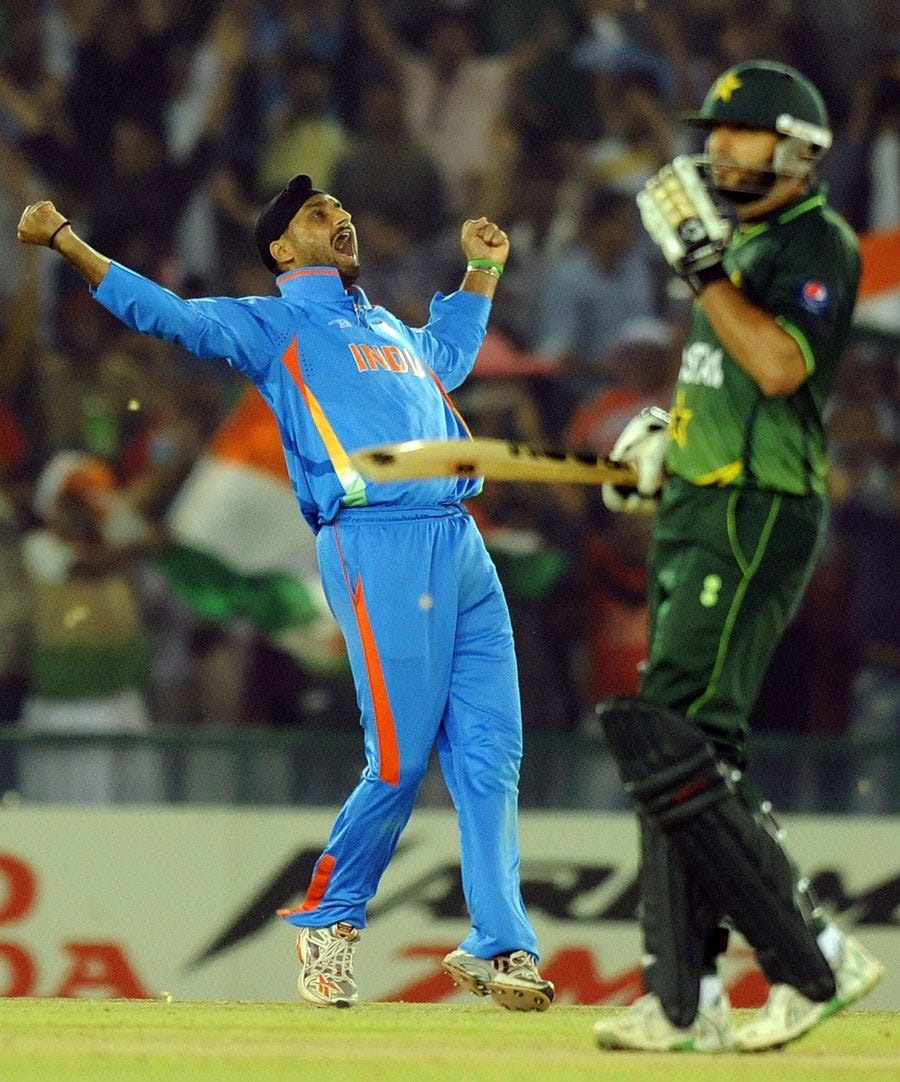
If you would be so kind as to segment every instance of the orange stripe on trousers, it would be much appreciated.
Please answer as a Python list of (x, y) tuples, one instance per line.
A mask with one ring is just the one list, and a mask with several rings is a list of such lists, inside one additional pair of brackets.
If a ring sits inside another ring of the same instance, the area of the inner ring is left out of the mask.
[(361, 637), (368, 679), (372, 696), (379, 753), (379, 779), (393, 786), (399, 785), (400, 764), (396, 730), (376, 642), (371, 626), (361, 581), (358, 577), (353, 596), (353, 604)]
[(323, 898), (336, 863), (334, 856), (327, 854), (321, 857), (317, 864), (316, 870), (307, 892), (304, 902), (301, 906), (291, 909), (277, 909), (277, 915), (284, 917), (303, 912), (307, 912), (316, 908)]

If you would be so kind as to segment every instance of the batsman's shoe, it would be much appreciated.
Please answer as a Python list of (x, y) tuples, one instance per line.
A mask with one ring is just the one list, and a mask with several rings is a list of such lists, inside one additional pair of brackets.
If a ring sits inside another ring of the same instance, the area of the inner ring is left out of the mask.
[(726, 1051), (733, 1047), (733, 1035), (728, 997), (723, 994), (715, 1006), (700, 1009), (693, 1023), (686, 1027), (678, 1027), (670, 1021), (655, 994), (646, 994), (638, 999), (617, 1017), (598, 1021), (593, 1030), (596, 1043), (601, 1049), (670, 1052), (699, 1052), (712, 1053)]
[(811, 1001), (788, 984), (773, 984), (767, 1000), (750, 1022), (735, 1031), (735, 1047), (746, 1052), (762, 1051), (780, 1048), (804, 1035), (820, 1023), (862, 997), (874, 988), (884, 974), (884, 965), (865, 950), (854, 937), (844, 936), (840, 953), (832, 964), (837, 992), (832, 998), (824, 1002)]
[(316, 1006), (346, 1008), (358, 1001), (358, 991), (353, 976), (353, 956), (360, 937), (360, 931), (348, 923), (341, 922), (331, 926), (321, 927), (300, 927), (297, 939), (297, 953), (301, 963), (301, 970), (297, 983), (299, 995), (305, 1001)]
[(458, 986), (480, 996), (490, 995), (502, 1008), (517, 1011), (547, 1011), (554, 997), (554, 985), (540, 976), (534, 956), (523, 950), (499, 955), (491, 959), (483, 959), (457, 948), (443, 959), (442, 966)]

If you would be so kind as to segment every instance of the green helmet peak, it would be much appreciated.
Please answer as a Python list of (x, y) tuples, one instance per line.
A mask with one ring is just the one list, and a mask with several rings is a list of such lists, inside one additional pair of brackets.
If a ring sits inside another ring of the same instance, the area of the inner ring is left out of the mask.
[(708, 91), (699, 112), (685, 115), (680, 119), (689, 124), (705, 128), (725, 125), (770, 131), (796, 138), (821, 150), (827, 149), (832, 143), (826, 108), (819, 92), (809, 80), (793, 68), (775, 61), (755, 60), (735, 64), (719, 76)]

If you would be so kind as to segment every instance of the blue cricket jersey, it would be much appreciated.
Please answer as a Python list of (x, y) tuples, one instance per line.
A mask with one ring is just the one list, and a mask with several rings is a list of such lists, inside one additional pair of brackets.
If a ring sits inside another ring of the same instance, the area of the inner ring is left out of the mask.
[(290, 924), (323, 926), (343, 921), (365, 928), (366, 910), (411, 813), (435, 746), (459, 817), (462, 879), (472, 923), (461, 949), (484, 958), (519, 949), (537, 955), (537, 943), (520, 895), (516, 782), (523, 748), (513, 628), (498, 577), (474, 521), (460, 503), (480, 490), (481, 479), (453, 478), (367, 485), (350, 464), (349, 454), (362, 446), (403, 440), (467, 438), (469, 432), (446, 394), (469, 375), (486, 330), (490, 300), (464, 291), (434, 297), (427, 326), (411, 330), (382, 308), (372, 306), (360, 289), (345, 290), (335, 268), (303, 268), (278, 276), (279, 297), (183, 299), (116, 263), (93, 292), (97, 300), (133, 329), (176, 342), (201, 358), (225, 358), (257, 385), (277, 417), (293, 486), (305, 518), (317, 533), (317, 553), (325, 594), (345, 637), (365, 737), (366, 769), (340, 812), (302, 905), (280, 912)]
[(457, 503), (481, 491), (480, 478), (445, 478), (386, 484), (367, 484), (350, 463), (349, 454), (362, 447), (387, 442), (469, 438), (469, 431), (446, 393), (460, 385), (472, 369), (486, 330), (491, 301), (466, 290), (433, 297), (428, 324), (418, 329), (409, 328), (383, 308), (371, 304), (358, 286), (345, 290), (336, 268), (309, 267), (283, 273), (276, 281), (282, 296), (185, 299), (115, 262), (92, 295), (114, 315), (135, 330), (178, 343), (201, 359), (223, 358), (255, 382), (277, 417), (293, 488), (305, 518), (316, 532), (345, 508), (379, 504), (410, 508)]

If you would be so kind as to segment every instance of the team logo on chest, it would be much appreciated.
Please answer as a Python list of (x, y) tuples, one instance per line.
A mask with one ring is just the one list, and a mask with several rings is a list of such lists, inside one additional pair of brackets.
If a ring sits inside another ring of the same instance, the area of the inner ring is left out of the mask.
[(681, 367), (678, 378), (680, 382), (698, 384), (714, 388), (722, 387), (723, 380), (723, 351), (704, 342), (695, 342), (690, 344), (683, 350)]
[(422, 361), (406, 348), (392, 345), (376, 346), (366, 343), (350, 343), (349, 347), (358, 372), (386, 371), (397, 374), (408, 373), (421, 379), (426, 375)]

